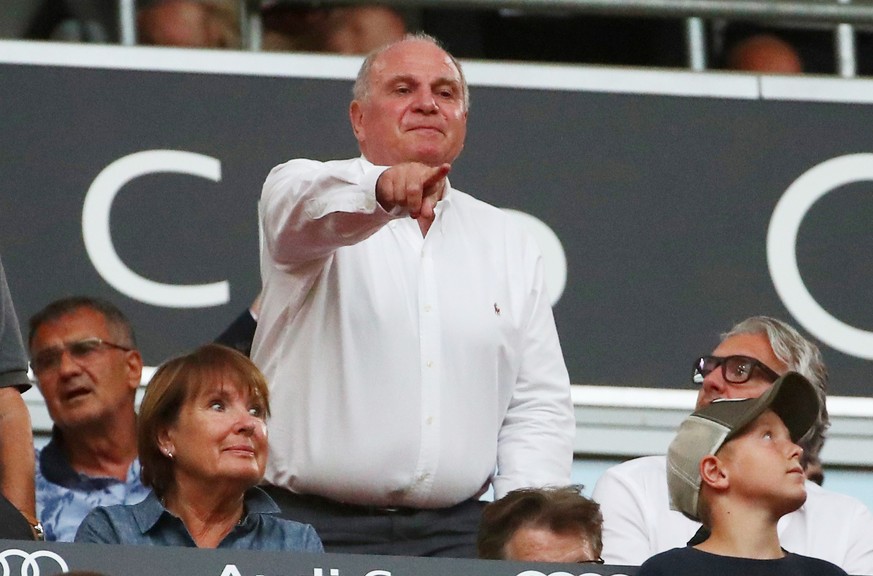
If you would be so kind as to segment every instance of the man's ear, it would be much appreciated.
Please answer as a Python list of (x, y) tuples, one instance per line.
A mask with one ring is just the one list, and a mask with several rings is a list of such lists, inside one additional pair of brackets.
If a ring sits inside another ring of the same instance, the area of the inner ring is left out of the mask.
[(130, 387), (135, 391), (139, 388), (141, 382), (143, 367), (143, 362), (142, 357), (139, 351), (134, 349), (130, 351), (126, 352), (127, 356), (128, 382)]
[(702, 483), (718, 490), (723, 490), (729, 487), (729, 475), (723, 461), (714, 455), (707, 455), (700, 461), (699, 470)]
[(364, 138), (363, 119), (363, 110), (361, 105), (357, 100), (353, 100), (350, 105), (349, 112), (350, 120), (356, 139), (360, 142)]

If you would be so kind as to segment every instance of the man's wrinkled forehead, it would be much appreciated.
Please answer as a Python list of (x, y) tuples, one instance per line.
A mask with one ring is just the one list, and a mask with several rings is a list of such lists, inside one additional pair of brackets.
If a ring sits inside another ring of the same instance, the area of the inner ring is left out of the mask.
[(429, 42), (413, 39), (398, 43), (388, 48), (378, 55), (372, 63), (370, 72), (371, 78), (376, 75), (387, 76), (418, 76), (421, 72), (421, 64), (437, 60), (445, 69), (444, 76), (452, 81), (460, 83), (460, 71), (450, 55), (443, 49)]

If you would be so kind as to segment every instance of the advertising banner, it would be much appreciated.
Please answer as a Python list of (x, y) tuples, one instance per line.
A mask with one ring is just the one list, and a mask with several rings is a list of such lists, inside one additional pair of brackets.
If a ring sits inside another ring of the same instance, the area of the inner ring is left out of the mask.
[(0, 540), (0, 576), (47, 576), (76, 571), (95, 572), (104, 576), (394, 576), (633, 576), (638, 568), (587, 564), (545, 564), (541, 563), (382, 556), (298, 553), (240, 550), (60, 543), (46, 543)]
[[(449, 176), (454, 186), (492, 204), (512, 210), (534, 230), (546, 256), (548, 279), (564, 353), (574, 384), (689, 389), (692, 360), (712, 350), (720, 333), (750, 315), (765, 314), (784, 319), (821, 343), (831, 374), (831, 395), (869, 396), (873, 363), (873, 306), (871, 300), (873, 237), (873, 105), (829, 100), (821, 95), (853, 93), (866, 81), (804, 79), (804, 90), (789, 97), (766, 97), (753, 76), (470, 63), (467, 69), (472, 95), (467, 144)], [(358, 58), (36, 44), (5, 42), (0, 50), (0, 248), (21, 322), (53, 298), (82, 293), (110, 298), (132, 318), (146, 362), (151, 365), (216, 337), (259, 291), (257, 204), (264, 178), (273, 166), (295, 157), (327, 160), (359, 154), (347, 119), (352, 81)]]

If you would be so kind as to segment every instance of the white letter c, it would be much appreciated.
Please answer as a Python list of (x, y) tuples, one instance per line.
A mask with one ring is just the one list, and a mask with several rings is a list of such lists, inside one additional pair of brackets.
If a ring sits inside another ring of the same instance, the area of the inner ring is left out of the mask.
[(110, 230), (110, 210), (116, 195), (124, 185), (136, 178), (150, 173), (171, 172), (197, 176), (217, 182), (221, 180), (221, 166), (219, 160), (205, 155), (175, 150), (149, 150), (128, 155), (111, 163), (95, 178), (86, 195), (82, 215), (82, 229), (85, 248), (92, 263), (100, 275), (114, 288), (132, 298), (152, 305), (176, 308), (196, 308), (226, 304), (229, 300), (229, 285), (226, 281), (200, 285), (179, 285), (159, 283), (140, 276), (125, 265), (114, 248)]
[(804, 328), (828, 345), (846, 354), (865, 359), (873, 359), (873, 332), (858, 329), (839, 320), (830, 314), (816, 302), (805, 286), (798, 268), (796, 256), (796, 243), (798, 231), (802, 221), (813, 204), (829, 192), (841, 186), (857, 181), (873, 180), (873, 154), (863, 153), (837, 157), (818, 164), (803, 174), (789, 186), (775, 208), (770, 221), (767, 238), (767, 255), (770, 274), (777, 293), (788, 310)]

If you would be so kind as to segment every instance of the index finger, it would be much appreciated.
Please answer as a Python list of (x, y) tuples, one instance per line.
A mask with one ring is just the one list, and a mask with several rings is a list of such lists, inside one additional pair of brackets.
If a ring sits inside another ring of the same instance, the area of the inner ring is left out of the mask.
[(437, 166), (431, 168), (431, 174), (427, 175), (421, 185), (426, 188), (434, 185), (447, 176), (451, 169), (451, 165), (445, 162), (444, 164)]

